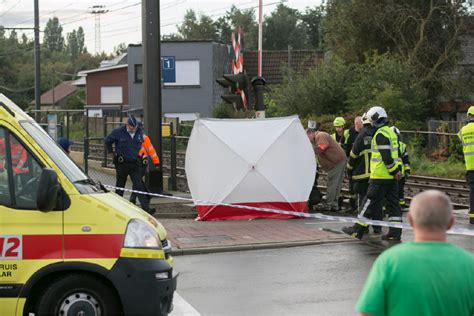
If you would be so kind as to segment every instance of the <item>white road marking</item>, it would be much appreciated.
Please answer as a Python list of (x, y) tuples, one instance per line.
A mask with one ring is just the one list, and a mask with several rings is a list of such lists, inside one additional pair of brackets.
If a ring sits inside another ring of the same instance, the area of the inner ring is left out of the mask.
[(174, 308), (172, 312), (168, 315), (175, 316), (200, 316), (201, 314), (190, 304), (182, 297), (177, 293), (179, 292), (175, 292), (174, 295), (173, 300)]

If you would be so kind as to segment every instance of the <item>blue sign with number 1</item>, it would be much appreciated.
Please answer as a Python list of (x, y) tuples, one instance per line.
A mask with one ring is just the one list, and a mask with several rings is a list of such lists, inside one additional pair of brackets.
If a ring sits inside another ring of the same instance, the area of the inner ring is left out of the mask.
[(175, 56), (163, 56), (161, 60), (162, 62), (162, 74), (163, 82), (166, 83), (175, 83), (176, 81), (176, 67)]

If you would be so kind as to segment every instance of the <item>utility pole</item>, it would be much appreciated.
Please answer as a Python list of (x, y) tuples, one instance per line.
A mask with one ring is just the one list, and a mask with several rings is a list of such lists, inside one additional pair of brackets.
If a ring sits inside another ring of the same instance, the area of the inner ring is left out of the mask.
[(252, 79), (252, 84), (254, 89), (255, 95), (255, 102), (256, 118), (265, 118), (264, 92), (264, 88), (266, 83), (265, 79), (262, 76), (262, 64), (263, 62), (262, 57), (263, 35), (263, 0), (259, 0), (259, 19), (258, 28), (259, 32), (258, 37), (258, 62), (257, 77)]
[[(143, 54), (143, 104), (145, 127), (148, 135), (155, 146), (158, 156), (162, 161), (162, 113), (161, 90), (161, 60), (160, 25), (160, 0), (142, 0), (142, 32)], [(163, 182), (162, 163), (155, 169), (151, 168), (147, 178), (148, 186), (151, 192), (159, 193), (163, 193)]]
[(41, 86), (40, 67), (40, 53), (39, 30), (39, 0), (34, 0), (34, 38), (35, 74), (35, 107), (36, 111), (35, 120), (39, 123), (40, 114), (39, 109), (40, 111)]
[(100, 15), (108, 12), (110, 11), (105, 9), (105, 5), (95, 5), (91, 7), (91, 11), (90, 13), (95, 15), (95, 52), (96, 54), (100, 54), (101, 50), (101, 41), (100, 20)]

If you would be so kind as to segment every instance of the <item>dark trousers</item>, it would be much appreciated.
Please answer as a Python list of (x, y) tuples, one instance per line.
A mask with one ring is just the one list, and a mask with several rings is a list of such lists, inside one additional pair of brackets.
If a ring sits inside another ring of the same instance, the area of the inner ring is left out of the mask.
[[(143, 189), (142, 191), (150, 193), (149, 192), (149, 191), (144, 180), (144, 178), (146, 174), (147, 167), (146, 165), (142, 165), (140, 168), (141, 173), (142, 185)], [(134, 192), (133, 192), (130, 197), (130, 201), (135, 204), (138, 194)], [(146, 195), (146, 199), (148, 200), (148, 204), (150, 201), (152, 196)]]
[(353, 188), (354, 192), (357, 196), (356, 202), (357, 206), (357, 210), (360, 211), (362, 206), (362, 202), (363, 202), (367, 194), (369, 183), (369, 179), (364, 179), (366, 180), (353, 181)]
[[(354, 211), (357, 210), (357, 195), (354, 189), (354, 182), (352, 178), (349, 178), (349, 197), (350, 209)], [(341, 195), (339, 198), (339, 208), (342, 208), (343, 197)]]
[[(116, 163), (116, 187), (120, 188), (124, 188), (129, 175), (132, 182), (132, 186), (133, 190), (143, 191), (141, 172), (141, 164), (137, 161), (135, 162), (130, 162)], [(145, 195), (139, 194), (138, 196), (141, 206), (145, 211), (149, 211), (149, 204), (147, 200)], [(123, 197), (124, 191), (120, 190), (114, 191), (119, 195)]]
[(466, 176), (467, 183), (470, 191), (469, 197), (470, 199), (470, 209), (469, 214), (474, 214), (474, 171), (467, 171)]
[(404, 207), (406, 204), (405, 198), (404, 196), (404, 192), (405, 182), (406, 180), (403, 176), (398, 183), (399, 192), (398, 194), (399, 198), (399, 202), (400, 206)]
[[(399, 193), (397, 181), (393, 180), (394, 181), (369, 181), (369, 185), (367, 195), (364, 201), (360, 216), (363, 217), (376, 220), (383, 220), (383, 214), (382, 209), (384, 200), (385, 200), (387, 213), (389, 214), (389, 221), (394, 222), (402, 222), (402, 214), (398, 194)], [(397, 228), (389, 228), (389, 234), (395, 236), (401, 236), (401, 229)]]

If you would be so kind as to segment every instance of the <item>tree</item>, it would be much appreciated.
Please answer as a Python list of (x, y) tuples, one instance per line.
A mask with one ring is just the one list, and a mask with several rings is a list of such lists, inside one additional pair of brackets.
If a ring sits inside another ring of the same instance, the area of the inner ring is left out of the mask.
[(26, 46), (30, 43), (29, 42), (28, 38), (25, 33), (23, 33), (22, 36), (21, 40), (21, 44), (24, 46)]
[(53, 18), (48, 20), (47, 24), (44, 30), (44, 39), (43, 41), (47, 49), (52, 52), (62, 52), (64, 49), (64, 37), (62, 36), (62, 32), (63, 28), (59, 23), (58, 17)]
[(198, 20), (195, 13), (192, 9), (186, 11), (183, 23), (177, 27), (179, 35), (183, 37), (183, 39), (188, 40), (217, 40), (217, 30), (216, 26), (210, 17), (201, 13)]
[(322, 27), (324, 22), (324, 7), (320, 6), (321, 7), (310, 8), (306, 8), (305, 12), (301, 15), (301, 19), (304, 26), (307, 31), (307, 40), (308, 48), (322, 49), (323, 35), (323, 31)]
[(456, 80), (453, 75), (449, 79), (446, 74), (452, 72), (459, 60), (459, 39), (468, 29), (465, 24), (470, 6), (463, 0), (436, 0), (416, 1), (408, 0), (390, 1), (368, 0), (328, 0), (325, 34), (325, 40), (330, 50), (347, 62), (364, 63), (367, 55), (388, 53), (399, 58), (412, 68), (419, 81), (428, 91), (429, 108), (434, 108), (438, 97), (442, 92), (447, 80), (452, 82)]
[(13, 29), (10, 33), (9, 40), (12, 45), (18, 45), (18, 33), (14, 30)]
[(404, 61), (399, 57), (394, 57), (389, 54), (375, 55), (367, 58), (365, 63), (352, 66), (353, 78), (352, 82), (346, 86), (347, 98), (346, 103), (349, 109), (360, 113), (365, 112), (370, 106), (382, 105), (388, 113), (393, 123), (401, 122), (399, 125), (403, 126), (416, 125), (416, 122), (422, 121), (427, 114), (425, 106), (427, 91), (419, 81), (414, 69), (408, 62)]
[(121, 55), (127, 52), (128, 48), (127, 44), (123, 43), (120, 43), (120, 44), (114, 47), (114, 54), (117, 56)]
[(172, 33), (168, 34), (165, 34), (161, 36), (161, 39), (164, 41), (175, 41), (184, 39), (182, 37), (182, 36), (176, 33)]
[(76, 30), (71, 31), (73, 32), (67, 34), (67, 42), (66, 49), (67, 47), (67, 52), (72, 60), (76, 60), (79, 55), (78, 39), (77, 36)]
[(84, 31), (82, 27), (80, 26), (78, 29), (76, 34), (77, 38), (78, 53), (81, 54), (86, 53), (87, 51), (85, 45), (85, 40)]
[[(346, 113), (348, 109), (346, 103), (347, 97), (346, 92), (346, 88), (352, 81), (352, 69), (339, 58), (331, 58), (303, 74), (296, 74), (292, 73), (290, 78), (289, 73), (286, 75), (282, 84), (278, 86), (274, 86), (270, 94), (272, 101), (270, 102), (273, 106), (273, 111), (289, 115), (297, 114), (303, 117), (314, 115), (333, 114)], [(274, 107), (279, 107), (280, 109), (276, 111)]]
[(300, 49), (307, 48), (308, 43), (307, 30), (304, 24), (301, 20), (298, 10), (290, 8), (283, 4), (279, 4), (276, 9), (264, 20), (263, 43), (265, 49), (272, 50), (284, 50), (288, 49), (288, 45), (295, 49)]
[(229, 42), (231, 38), (231, 33), (240, 29), (242, 33), (242, 45), (245, 50), (253, 50), (257, 49), (258, 43), (258, 25), (256, 21), (254, 9), (248, 9), (242, 10), (233, 5), (230, 10), (226, 12), (225, 18), (228, 23), (228, 29), (221, 28), (221, 41), (225, 42)]

